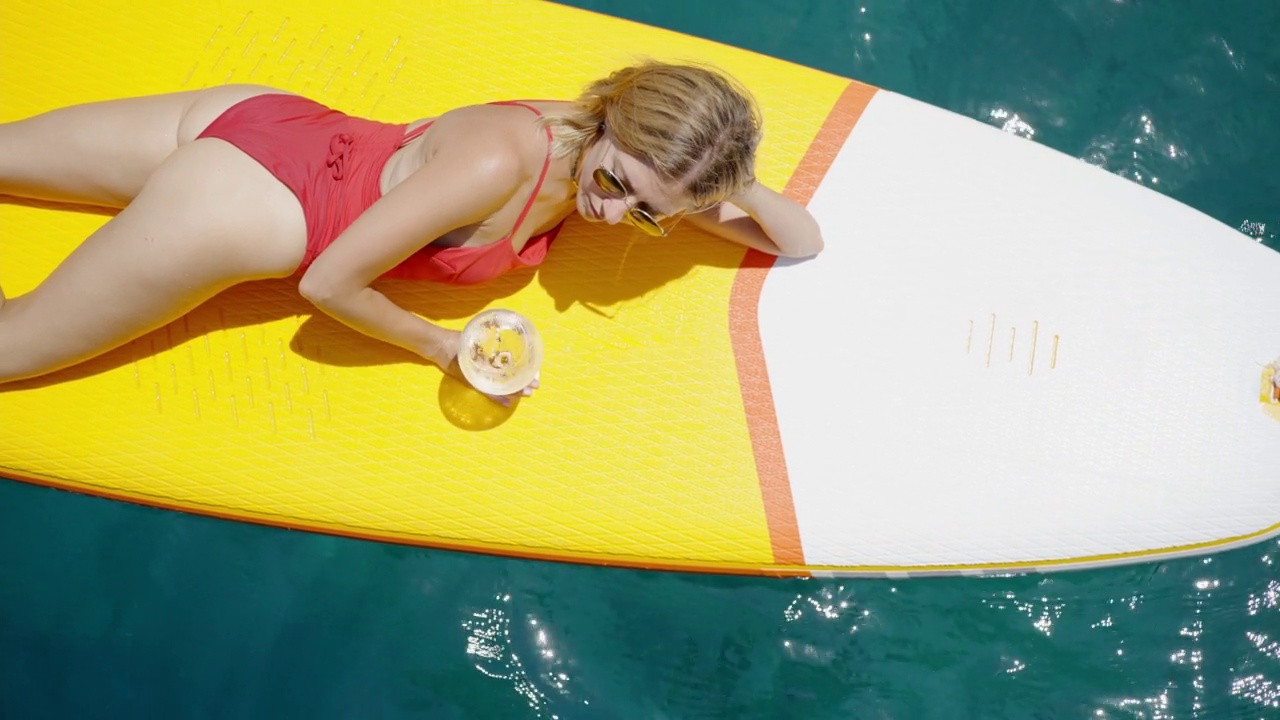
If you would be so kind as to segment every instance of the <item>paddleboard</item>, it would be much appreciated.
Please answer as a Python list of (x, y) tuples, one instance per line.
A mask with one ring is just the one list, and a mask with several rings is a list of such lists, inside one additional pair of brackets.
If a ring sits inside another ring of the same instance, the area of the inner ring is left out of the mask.
[[(73, 103), (245, 81), (295, 90), (350, 113), (402, 123), (465, 104), (526, 97), (573, 97), (587, 82), (641, 57), (709, 62), (737, 76), (763, 107), (766, 136), (758, 157), (760, 180), (807, 204), (822, 225), (827, 249), (814, 259), (776, 261), (684, 226), (665, 240), (570, 219), (544, 265), (474, 288), (388, 281), (378, 287), (399, 304), (454, 329), (487, 307), (516, 309), (535, 323), (545, 347), (539, 393), (505, 410), (409, 355), (353, 332), (310, 307), (291, 280), (245, 283), (167, 326), (96, 359), (44, 378), (0, 386), (0, 476), (219, 518), (381, 541), (542, 559), (671, 570), (776, 575), (910, 575), (1040, 571), (1145, 561), (1221, 550), (1280, 534), (1279, 414), (1261, 387), (1266, 364), (1280, 353), (1280, 254), (1190, 208), (1115, 175), (995, 128), (868, 85), (702, 40), (554, 4), (385, 0), (373, 8), (326, 0), (235, 0), (197, 5), (10, 0), (0, 32), (0, 120), (12, 120)], [(11, 297), (31, 289), (108, 216), (79, 209), (0, 203), (0, 282)]]

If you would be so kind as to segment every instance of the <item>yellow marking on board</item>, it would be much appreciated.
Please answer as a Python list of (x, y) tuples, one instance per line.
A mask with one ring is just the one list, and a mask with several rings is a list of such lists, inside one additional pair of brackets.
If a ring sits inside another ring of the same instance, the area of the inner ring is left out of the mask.
[(1280, 397), (1277, 397), (1277, 392), (1279, 392), (1275, 383), (1275, 376), (1276, 370), (1271, 367), (1264, 367), (1260, 381), (1260, 390), (1259, 401), (1265, 404), (1273, 404), (1280, 403)]
[(985, 366), (989, 368), (991, 364), (991, 360), (994, 344), (996, 317), (993, 313), (990, 317), (989, 332), (985, 362)]
[(1263, 412), (1274, 420), (1280, 421), (1280, 390), (1274, 382), (1276, 372), (1275, 368), (1269, 366), (1264, 368), (1261, 378), (1259, 399)]
[(1038, 321), (1033, 321), (1032, 328), (1029, 363), (1027, 371), (1028, 376), (1032, 375), (1034, 370), (1038, 337)]
[[(165, 506), (362, 536), (630, 561), (660, 558), (691, 565), (769, 566), (772, 555), (725, 317), (742, 249), (684, 227), (677, 237), (659, 241), (570, 221), (545, 266), (472, 289), (390, 282), (380, 288), (401, 305), (454, 329), (491, 304), (517, 308), (536, 322), (548, 347), (540, 392), (480, 432), (467, 419), (495, 410), (410, 356), (360, 336), (313, 310), (289, 280), (244, 283), (191, 313), (187, 325), (174, 325), (54, 378), (0, 391), (0, 473), (57, 479), (63, 486)], [(0, 121), (77, 103), (250, 81), (298, 91), (350, 113), (403, 123), (465, 104), (517, 98), (571, 98), (588, 82), (637, 58), (694, 59), (723, 67), (752, 89), (767, 112), (757, 174), (770, 187), (783, 188), (848, 82), (844, 79), (668, 32), (545, 3), (387, 0), (373, 17), (365, 5), (334, 0), (239, 0), (201, 4), (9, 0), (0, 29)], [(10, 296), (31, 290), (107, 217), (100, 214), (0, 205), (0, 281)], [(228, 380), (225, 402), (207, 402), (196, 414), (167, 412), (220, 365)], [(193, 371), (182, 362), (163, 383), (158, 370), (200, 343)], [(301, 377), (307, 392), (288, 394), (289, 369), (306, 363), (318, 369)], [(287, 355), (271, 383), (271, 352)]]

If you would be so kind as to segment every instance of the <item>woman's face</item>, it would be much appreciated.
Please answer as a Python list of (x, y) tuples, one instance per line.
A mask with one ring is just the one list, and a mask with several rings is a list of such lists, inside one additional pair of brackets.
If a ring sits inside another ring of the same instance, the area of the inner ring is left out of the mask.
[[(646, 212), (660, 223), (689, 210), (689, 200), (681, 193), (667, 186), (647, 163), (623, 151), (607, 132), (586, 148), (579, 163), (577, 182), (579, 188), (576, 200), (578, 213), (589, 221), (613, 224), (626, 220), (636, 223), (630, 211), (637, 210)], [(623, 191), (620, 195), (615, 188), (602, 187), (596, 180), (595, 174), (598, 169), (603, 169), (615, 177)]]

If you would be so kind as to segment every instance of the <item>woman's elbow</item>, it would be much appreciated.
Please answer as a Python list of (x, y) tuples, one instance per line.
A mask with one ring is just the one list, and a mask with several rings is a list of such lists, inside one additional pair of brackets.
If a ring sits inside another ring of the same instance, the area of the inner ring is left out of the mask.
[(800, 257), (810, 257), (818, 255), (825, 248), (825, 242), (820, 232), (817, 232), (811, 239), (804, 248)]
[(815, 228), (813, 232), (785, 247), (779, 247), (779, 256), (793, 258), (807, 258), (815, 256), (824, 249), (825, 243), (820, 231)]

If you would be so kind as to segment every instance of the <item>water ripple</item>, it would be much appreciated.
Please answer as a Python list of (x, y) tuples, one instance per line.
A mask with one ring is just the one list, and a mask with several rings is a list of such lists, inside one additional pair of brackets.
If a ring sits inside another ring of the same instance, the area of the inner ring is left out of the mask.
[[(473, 661), (475, 669), (485, 677), (503, 682), (517, 696), (524, 700), (537, 717), (552, 720), (560, 720), (559, 714), (553, 711), (552, 694), (571, 700), (571, 679), (556, 647), (550, 630), (535, 617), (528, 617), (521, 629), (529, 635), (523, 640), (531, 640), (536, 654), (525, 663), (516, 649), (521, 640), (513, 631), (510, 606), (511, 594), (503, 593), (494, 596), (494, 605), (473, 611), (461, 624), (467, 633), (465, 654)], [(589, 701), (583, 700), (581, 705), (590, 705)]]
[(1127, 112), (1110, 131), (1096, 135), (1087, 143), (1080, 156), (1084, 161), (1139, 183), (1167, 192), (1177, 189), (1194, 171), (1195, 162), (1186, 142), (1175, 133), (1163, 129), (1163, 123), (1158, 123), (1152, 110), (1138, 108)]

